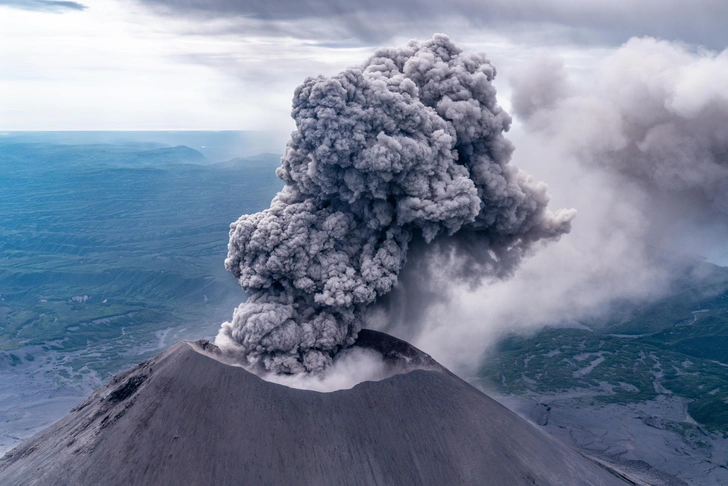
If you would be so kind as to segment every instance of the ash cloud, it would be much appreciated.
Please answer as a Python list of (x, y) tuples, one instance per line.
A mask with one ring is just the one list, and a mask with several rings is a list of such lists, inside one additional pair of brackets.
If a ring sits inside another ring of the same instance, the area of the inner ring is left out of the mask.
[(646, 191), (663, 200), (692, 206), (692, 211), (703, 214), (713, 212), (728, 214), (728, 93), (728, 51), (689, 50), (686, 46), (650, 38), (633, 38), (605, 60), (591, 86), (587, 89), (569, 86), (561, 64), (543, 62), (526, 70), (514, 82), (513, 106), (516, 116), (524, 120), (529, 130), (549, 138), (585, 163), (619, 175), (644, 187)]
[(397, 283), (412, 244), (418, 248), (415, 268), (422, 268), (422, 279), (439, 271), (453, 281), (477, 285), (484, 274), (493, 278), (508, 276), (538, 242), (557, 239), (570, 230), (574, 210), (548, 211), (546, 186), (509, 164), (514, 146), (504, 137), (512, 118), (498, 106), (492, 81), (497, 72), (483, 54), (462, 52), (447, 36), (439, 35), (424, 43), (411, 42), (404, 47), (379, 49), (366, 63), (329, 78), (309, 78), (295, 90), (292, 114), (297, 126), (276, 173), (286, 184), (266, 211), (244, 216), (232, 224), (226, 268), (238, 279), (249, 299), (235, 310), (232, 321), (223, 325), (217, 340), (252, 364), (280, 374), (321, 372), (331, 365), (335, 354), (353, 343), (370, 306), (404, 282)]
[[(639, 308), (702, 282), (713, 267), (701, 258), (720, 265), (728, 264), (725, 244), (728, 234), (725, 200), (728, 193), (728, 107), (727, 102), (728, 51), (714, 52), (650, 38), (635, 38), (614, 51), (588, 73), (557, 58), (546, 57), (517, 72), (509, 72), (515, 123), (510, 135), (517, 147), (513, 163), (539, 177), (547, 177), (555, 205), (579, 208), (579, 218), (571, 233), (556, 245), (550, 245), (523, 263), (514, 277), (506, 281), (492, 281), (475, 290), (463, 284), (449, 285), (449, 298), (436, 300), (425, 315), (414, 316), (421, 324), (416, 330), (404, 324), (395, 329), (396, 335), (425, 350), (444, 365), (466, 377), (476, 374), (485, 350), (507, 332), (529, 333), (546, 326), (596, 326), (619, 323), (624, 309)], [(405, 323), (412, 313), (403, 303), (397, 316)]]
[(78, 11), (87, 9), (86, 5), (74, 1), (52, 0), (0, 0), (0, 6), (6, 6), (26, 10), (51, 12)]

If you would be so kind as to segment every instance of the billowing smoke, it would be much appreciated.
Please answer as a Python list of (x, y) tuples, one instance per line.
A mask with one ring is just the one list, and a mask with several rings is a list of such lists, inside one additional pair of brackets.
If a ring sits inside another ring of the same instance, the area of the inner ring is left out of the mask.
[(507, 276), (538, 241), (554, 239), (569, 231), (574, 210), (547, 211), (546, 186), (508, 164), (514, 147), (504, 136), (512, 120), (498, 105), (493, 85), (496, 70), (482, 54), (464, 53), (443, 34), (425, 42), (378, 50), (366, 63), (330, 78), (309, 78), (295, 91), (292, 115), (297, 125), (276, 174), (286, 183), (267, 211), (243, 216), (231, 226), (227, 267), (250, 297), (234, 311), (232, 322), (223, 324), (217, 342), (234, 346), (250, 362), (277, 373), (320, 372), (330, 365), (336, 352), (354, 343), (367, 308), (396, 287), (411, 244), (417, 244), (419, 262), (432, 255), (436, 262), (448, 262), (447, 278), (477, 282), (482, 272), (495, 277)]
[(561, 63), (551, 62), (538, 63), (515, 80), (513, 103), (515, 114), (525, 120), (531, 131), (540, 132), (561, 144), (584, 162), (607, 169), (639, 183), (656, 194), (699, 204), (702, 210), (728, 213), (728, 75), (728, 52), (692, 51), (678, 44), (647, 38), (633, 38), (604, 62), (597, 74), (595, 82), (581, 89), (569, 85)]
[(515, 277), (471, 289), (466, 285), (449, 285), (451, 299), (436, 301), (425, 315), (415, 315), (420, 324), (416, 333), (406, 333), (407, 325), (396, 328), (394, 334), (421, 348), (462, 377), (477, 374), (484, 352), (507, 332), (530, 332), (546, 325), (569, 326), (613, 324), (624, 318), (623, 309), (640, 309), (679, 290), (696, 287), (710, 268), (698, 256), (720, 265), (728, 265), (728, 219), (725, 205), (728, 193), (728, 50), (719, 53), (644, 37), (633, 39), (609, 53), (600, 53), (587, 68), (567, 53), (562, 61), (547, 50), (528, 57), (525, 69), (515, 67), (507, 73), (512, 87), (511, 103), (517, 122), (509, 134), (518, 148), (513, 162), (538, 177), (547, 177), (555, 204), (579, 208), (579, 219), (572, 232), (557, 245), (550, 245), (521, 265)]

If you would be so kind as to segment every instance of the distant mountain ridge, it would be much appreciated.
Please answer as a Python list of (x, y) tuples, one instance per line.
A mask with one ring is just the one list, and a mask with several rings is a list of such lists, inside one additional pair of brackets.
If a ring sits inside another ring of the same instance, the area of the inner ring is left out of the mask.
[(201, 164), (209, 162), (205, 156), (198, 151), (183, 145), (172, 147), (158, 147), (154, 148), (100, 144), (86, 145), (69, 145), (38, 143), (12, 143), (0, 145), (0, 166), (14, 166), (15, 170), (20, 170), (28, 164), (40, 164), (52, 167), (63, 167), (92, 164), (97, 167), (106, 167), (110, 166), (123, 167), (157, 167), (162, 165), (179, 164)]
[(280, 164), (281, 155), (272, 153), (264, 153), (253, 156), (245, 157), (238, 157), (216, 164), (222, 167), (236, 167), (243, 168), (241, 167), (256, 168), (267, 168), (273, 170), (279, 166)]
[(96, 145), (100, 144), (143, 147), (151, 148), (155, 146), (173, 147), (183, 145), (201, 152), (208, 160), (216, 162), (227, 160), (236, 157), (252, 156), (256, 154), (282, 150), (289, 136), (288, 131), (264, 131), (218, 130), (199, 131), (173, 130), (151, 131), (66, 131), (0, 132), (0, 145), (12, 143), (37, 143), (75, 145)]

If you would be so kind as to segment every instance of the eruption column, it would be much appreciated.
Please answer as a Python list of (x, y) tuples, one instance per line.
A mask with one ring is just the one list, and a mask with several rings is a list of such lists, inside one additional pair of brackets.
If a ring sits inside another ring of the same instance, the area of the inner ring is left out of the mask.
[(309, 78), (295, 90), (292, 115), (297, 125), (276, 173), (286, 184), (266, 211), (243, 216), (231, 225), (228, 257), (224, 263), (250, 297), (234, 311), (232, 322), (224, 323), (216, 342), (243, 354), (248, 362), (278, 373), (321, 372), (330, 364), (336, 352), (354, 343), (366, 308), (392, 290), (405, 263), (412, 238), (420, 238), (440, 254), (445, 250), (461, 261), (489, 262), (484, 268), (498, 276), (508, 274), (537, 240), (556, 238), (569, 231), (574, 210), (547, 211), (546, 187), (508, 164), (514, 147), (504, 136), (512, 118), (497, 105), (494, 86), (495, 69), (482, 54), (462, 52), (447, 36), (437, 35), (425, 43), (411, 42), (406, 47), (380, 49), (363, 65), (330, 78)]

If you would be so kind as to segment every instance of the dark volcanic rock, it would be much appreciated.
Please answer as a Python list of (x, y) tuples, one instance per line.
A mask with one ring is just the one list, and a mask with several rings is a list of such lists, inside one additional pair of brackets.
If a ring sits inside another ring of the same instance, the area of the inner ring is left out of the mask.
[(358, 345), (381, 352), (388, 362), (409, 371), (377, 382), (364, 382), (351, 389), (325, 393), (294, 389), (267, 382), (242, 368), (221, 362), (215, 346), (205, 342), (178, 344), (158, 356), (113, 379), (58, 422), (0, 458), (0, 484), (5, 485), (344, 485), (619, 485), (630, 484), (553, 439), (441, 367), (427, 355), (404, 342), (381, 333), (362, 331)]

